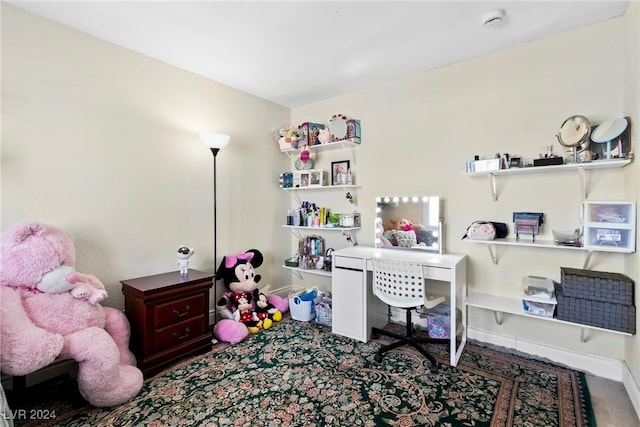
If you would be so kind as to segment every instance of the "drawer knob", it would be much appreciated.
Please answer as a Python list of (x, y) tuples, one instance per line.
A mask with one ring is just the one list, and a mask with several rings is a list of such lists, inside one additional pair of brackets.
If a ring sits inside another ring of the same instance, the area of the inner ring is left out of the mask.
[(182, 317), (186, 315), (187, 315), (191, 308), (189, 304), (185, 307), (185, 311), (181, 313), (177, 309), (173, 309), (172, 313), (173, 312), (177, 317)]
[(188, 326), (185, 330), (185, 334), (183, 335), (181, 335), (177, 332), (173, 332), (172, 336), (178, 340), (181, 340), (188, 337), (190, 332), (190, 328)]

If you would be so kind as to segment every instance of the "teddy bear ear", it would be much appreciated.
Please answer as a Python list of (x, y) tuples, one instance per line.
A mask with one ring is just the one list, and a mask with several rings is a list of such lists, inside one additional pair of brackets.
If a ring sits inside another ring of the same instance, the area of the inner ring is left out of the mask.
[(27, 223), (25, 224), (20, 224), (16, 225), (12, 231), (11, 236), (11, 240), (15, 243), (20, 243), (27, 239), (28, 237), (37, 235), (41, 235), (44, 231), (44, 225), (37, 223)]
[(257, 249), (251, 249), (246, 251), (246, 253), (250, 253), (254, 254), (250, 261), (251, 265), (255, 268), (259, 267), (263, 262), (263, 254)]

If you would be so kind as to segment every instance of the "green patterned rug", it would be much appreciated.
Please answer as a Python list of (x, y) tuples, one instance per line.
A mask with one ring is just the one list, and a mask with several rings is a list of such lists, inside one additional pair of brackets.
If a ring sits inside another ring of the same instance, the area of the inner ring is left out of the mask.
[[(39, 402), (40, 407), (56, 414), (52, 421), (32, 420), (25, 425), (102, 426), (381, 426), (596, 426), (584, 374), (564, 367), (468, 343), (456, 369), (448, 365), (448, 346), (431, 345), (430, 349), (440, 364), (438, 374), (431, 374), (428, 362), (414, 350), (404, 347), (386, 354), (382, 363), (374, 362), (374, 352), (387, 339), (383, 337), (366, 344), (332, 334), (328, 327), (292, 320), (284, 320), (272, 328), (250, 337), (242, 343), (231, 346), (220, 344), (211, 353), (189, 360), (147, 381), (138, 396), (126, 404), (108, 409), (93, 408), (66, 395), (66, 401)], [(24, 425), (24, 421), (16, 420), (16, 425)]]

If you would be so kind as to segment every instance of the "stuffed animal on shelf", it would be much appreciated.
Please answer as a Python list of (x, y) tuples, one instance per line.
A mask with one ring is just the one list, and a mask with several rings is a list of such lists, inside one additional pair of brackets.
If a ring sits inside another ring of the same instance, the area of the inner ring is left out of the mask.
[[(103, 284), (94, 276), (74, 271), (76, 253), (72, 239), (58, 227), (37, 223), (16, 224), (3, 233), (0, 257), (0, 319), (0, 355), (2, 372), (12, 375), (25, 375), (47, 366), (57, 358), (73, 359), (78, 362), (78, 387), (81, 394), (90, 404), (99, 407), (119, 405), (137, 395), (143, 385), (143, 377), (129, 348), (130, 329), (128, 321), (122, 311), (108, 307), (103, 307), (95, 301), (106, 296)], [(85, 289), (74, 297), (72, 289)]]
[(217, 302), (217, 311), (223, 318), (217, 322), (214, 328), (214, 333), (218, 339), (234, 344), (245, 339), (250, 332), (249, 328), (268, 329), (273, 321), (281, 321), (282, 313), (288, 311), (288, 300), (273, 294), (265, 297), (277, 310), (271, 318), (258, 319), (257, 323), (253, 325), (251, 320), (249, 327), (239, 319), (249, 319), (247, 313), (235, 313), (240, 308), (237, 304), (239, 294), (249, 298), (250, 308), (243, 306), (240, 310), (249, 311), (252, 317), (256, 313), (256, 301), (261, 301), (263, 297), (257, 286), (262, 277), (253, 270), (263, 264), (263, 254), (258, 249), (251, 249), (243, 253), (231, 256), (224, 256), (216, 272), (216, 278), (223, 281), (227, 290)]
[(277, 136), (278, 143), (281, 150), (291, 149), (291, 148), (295, 149), (298, 148), (298, 142), (302, 137), (302, 133), (300, 129), (295, 127), (285, 129), (283, 128), (278, 131)]
[(313, 159), (306, 145), (302, 148), (301, 146), (299, 158), (295, 162), (294, 164), (297, 170), (308, 170), (313, 169), (314, 163)]
[(325, 128), (319, 130), (318, 138), (317, 138), (320, 143), (323, 144), (327, 144), (331, 142), (332, 140), (331, 132), (329, 128)]

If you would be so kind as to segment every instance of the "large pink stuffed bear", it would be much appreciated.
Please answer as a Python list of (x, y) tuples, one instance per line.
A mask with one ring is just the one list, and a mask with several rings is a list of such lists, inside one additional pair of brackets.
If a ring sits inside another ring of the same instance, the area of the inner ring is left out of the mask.
[(46, 366), (58, 358), (75, 359), (78, 363), (78, 387), (83, 397), (94, 406), (103, 407), (118, 405), (134, 397), (142, 387), (143, 375), (135, 365), (135, 358), (128, 348), (130, 332), (128, 320), (120, 310), (102, 306), (98, 303), (107, 295), (102, 284), (95, 276), (74, 272), (75, 249), (72, 239), (58, 227), (36, 223), (14, 225), (2, 234), (0, 266), (0, 364), (2, 372), (12, 375), (25, 375)]

